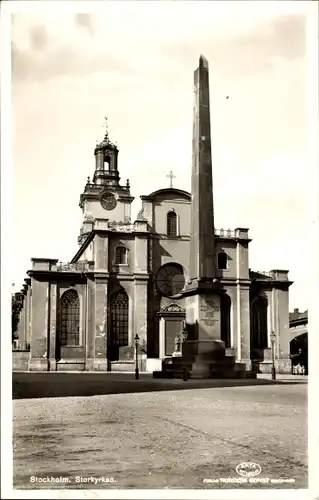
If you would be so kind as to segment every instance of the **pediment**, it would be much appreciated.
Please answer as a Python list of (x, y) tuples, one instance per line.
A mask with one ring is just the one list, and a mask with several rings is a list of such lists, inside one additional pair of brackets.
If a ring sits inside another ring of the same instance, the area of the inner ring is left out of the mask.
[(185, 313), (185, 309), (180, 306), (176, 303), (170, 303), (170, 304), (163, 308), (162, 311), (163, 312), (167, 312), (171, 313), (171, 312), (175, 313), (177, 312), (181, 313)]

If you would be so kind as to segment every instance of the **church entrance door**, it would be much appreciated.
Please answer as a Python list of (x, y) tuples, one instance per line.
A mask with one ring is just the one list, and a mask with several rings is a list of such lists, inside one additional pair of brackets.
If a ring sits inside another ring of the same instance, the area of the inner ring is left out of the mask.
[(175, 340), (176, 336), (182, 332), (185, 319), (185, 311), (177, 304), (170, 304), (170, 305), (158, 312), (159, 322), (159, 358), (163, 359), (163, 358), (167, 356), (171, 356), (175, 350)]
[(171, 356), (175, 350), (175, 339), (177, 335), (181, 333), (183, 326), (183, 320), (180, 318), (170, 318), (165, 318), (165, 335), (164, 356)]

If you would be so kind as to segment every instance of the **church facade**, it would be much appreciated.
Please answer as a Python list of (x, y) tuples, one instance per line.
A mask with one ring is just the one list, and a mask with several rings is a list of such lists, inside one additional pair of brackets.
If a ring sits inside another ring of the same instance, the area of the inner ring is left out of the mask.
[[(175, 348), (175, 337), (181, 332), (185, 319), (185, 299), (182, 292), (189, 280), (190, 228), (191, 194), (173, 187), (161, 189), (141, 197), (141, 208), (135, 221), (131, 217), (131, 204), (134, 199), (130, 191), (129, 180), (122, 186), (119, 173), (119, 150), (106, 133), (104, 140), (95, 149), (95, 170), (92, 180), (88, 179), (80, 198), (83, 220), (78, 240), (79, 248), (69, 263), (61, 263), (56, 259), (34, 258), (21, 294), (23, 298), (18, 329), (18, 349), (29, 349), (27, 369), (41, 371), (74, 370), (133, 371), (135, 366), (135, 338), (138, 334), (140, 367), (144, 371), (160, 370), (162, 360), (172, 355)], [(272, 364), (271, 333), (275, 340), (273, 345), (276, 368), (280, 373), (290, 373), (289, 346), (290, 341), (288, 300), (290, 283), (287, 270), (273, 270), (268, 273), (253, 272), (249, 267), (249, 245), (251, 241), (246, 227), (230, 230), (215, 230), (216, 252), (211, 257), (215, 262), (216, 273), (225, 292), (221, 301), (221, 335), (226, 347), (226, 353), (235, 357), (237, 361), (264, 372), (270, 372)]]

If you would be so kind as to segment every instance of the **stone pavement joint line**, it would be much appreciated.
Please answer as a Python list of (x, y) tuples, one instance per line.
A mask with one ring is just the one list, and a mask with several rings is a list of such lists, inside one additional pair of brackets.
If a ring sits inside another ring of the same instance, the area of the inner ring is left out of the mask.
[[(273, 452), (261, 449), (257, 449), (249, 445), (242, 444), (233, 442), (232, 440), (220, 437), (220, 436), (201, 430), (195, 427), (190, 426), (164, 417), (154, 416), (154, 418), (174, 424), (195, 432), (199, 434), (204, 435), (211, 438), (214, 438), (224, 443), (240, 448), (249, 449), (247, 450), (252, 451), (255, 453), (261, 453), (267, 456), (271, 455), (274, 459), (275, 456)], [(275, 457), (277, 458), (288, 465), (297, 466), (307, 469), (307, 466), (301, 462), (281, 457)]]

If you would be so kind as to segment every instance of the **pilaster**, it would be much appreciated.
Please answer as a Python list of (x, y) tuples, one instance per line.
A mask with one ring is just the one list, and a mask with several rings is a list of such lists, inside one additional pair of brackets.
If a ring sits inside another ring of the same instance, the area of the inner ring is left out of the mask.
[(28, 317), (29, 321), (28, 326), (28, 338), (27, 340), (29, 345), (31, 344), (32, 328), (32, 294), (31, 279), (28, 279), (28, 287), (29, 299), (28, 304), (29, 310)]
[[(109, 250), (108, 245), (108, 232), (102, 232), (95, 235), (94, 244), (94, 251), (95, 271), (106, 272), (108, 271), (108, 254)], [(96, 219), (96, 225), (101, 229), (107, 229), (107, 220), (100, 219)]]
[[(247, 242), (237, 240), (236, 253), (237, 275), (237, 279), (245, 279), (245, 280), (249, 279), (249, 272), (248, 249), (248, 230), (240, 230), (238, 227), (236, 230), (236, 236), (241, 238), (245, 237), (247, 238)], [(243, 233), (243, 231), (247, 231), (247, 233)]]
[(161, 317), (159, 323), (159, 357), (160, 359), (164, 359), (165, 355), (165, 318), (163, 317)]
[(241, 311), (240, 318), (240, 338), (241, 342), (240, 353), (240, 361), (246, 364), (246, 368), (249, 369), (251, 368), (250, 350), (250, 300), (249, 287), (246, 285), (240, 285), (240, 307)]
[(26, 312), (25, 337), (26, 345), (30, 345), (31, 325), (31, 280), (27, 279), (29, 280), (26, 280), (27, 284), (26, 305)]
[(145, 279), (141, 279), (139, 280), (135, 280), (134, 293), (134, 332), (133, 341), (136, 334), (139, 336), (139, 341), (140, 345), (147, 342), (147, 289), (148, 281)]
[(238, 343), (237, 334), (237, 327), (238, 329), (237, 322), (237, 292), (236, 287), (231, 286), (226, 289), (226, 294), (230, 297), (231, 301), (230, 320), (231, 345), (231, 347), (235, 349), (235, 353), (236, 352)]
[(288, 290), (282, 289), (276, 289), (276, 302), (275, 306), (277, 313), (277, 324), (276, 339), (277, 347), (276, 352), (278, 359), (279, 371), (282, 373), (291, 373), (291, 364), (289, 356), (290, 352), (290, 343), (289, 318), (289, 294)]
[(96, 278), (95, 285), (95, 331), (94, 356), (93, 369), (99, 371), (99, 370), (106, 371), (108, 366), (107, 359), (107, 322), (108, 314), (107, 310), (108, 298), (108, 282), (107, 278)]
[(264, 290), (264, 294), (266, 295), (268, 305), (267, 306), (267, 347), (271, 349), (271, 332), (275, 330), (274, 311), (274, 306), (273, 302), (274, 294), (274, 288), (270, 289), (272, 290)]
[(95, 283), (92, 279), (88, 278), (87, 281), (87, 305), (86, 328), (86, 364), (85, 368), (89, 371), (93, 370), (94, 366), (95, 346)]
[(38, 281), (32, 277), (32, 324), (31, 355), (29, 363), (29, 370), (33, 371), (48, 371), (48, 336), (49, 300), (49, 283), (46, 281)]
[(144, 235), (135, 235), (134, 242), (134, 255), (135, 259), (134, 266), (134, 273), (147, 273), (148, 267), (148, 246), (147, 241), (148, 243), (147, 233)]
[[(43, 280), (32, 277), (31, 282), (32, 293), (31, 304), (31, 353), (29, 363), (29, 371), (48, 371), (49, 367), (50, 347), (50, 321), (51, 307), (50, 303), (51, 297), (50, 285), (48, 281)], [(32, 258), (32, 271), (52, 271), (56, 270), (57, 259), (41, 258)]]
[(27, 349), (28, 340), (29, 328), (29, 299), (28, 286), (26, 283), (24, 286), (24, 296), (25, 294), (24, 301), (24, 340), (22, 348)]
[(56, 371), (56, 335), (57, 313), (57, 281), (49, 284), (50, 290), (49, 311), (50, 309), (49, 336), (48, 342), (49, 350), (49, 371)]

